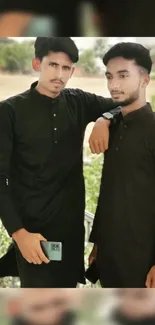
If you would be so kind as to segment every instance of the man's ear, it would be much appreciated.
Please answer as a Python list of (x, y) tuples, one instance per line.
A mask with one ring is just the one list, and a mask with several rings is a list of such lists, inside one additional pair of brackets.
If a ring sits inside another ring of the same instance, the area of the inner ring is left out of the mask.
[(35, 71), (38, 72), (40, 71), (40, 63), (41, 63), (39, 58), (33, 58), (32, 62), (32, 66)]
[(147, 85), (148, 85), (150, 81), (150, 77), (148, 73), (144, 73), (143, 78), (142, 87), (147, 87)]

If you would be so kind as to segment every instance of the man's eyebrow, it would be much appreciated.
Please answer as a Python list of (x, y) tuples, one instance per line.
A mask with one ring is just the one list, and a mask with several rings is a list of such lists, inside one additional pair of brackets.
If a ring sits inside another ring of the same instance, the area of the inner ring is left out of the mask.
[[(129, 70), (125, 69), (121, 69), (123, 70), (119, 70), (115, 73), (129, 73)], [(111, 75), (111, 73), (112, 72), (106, 71), (105, 75)]]
[[(53, 65), (59, 66), (59, 64), (53, 61), (49, 61), (49, 64), (55, 64)], [(63, 65), (64, 69), (65, 68), (71, 69), (71, 66), (67, 65)]]
[(49, 61), (49, 64), (52, 64), (59, 65), (59, 64), (53, 61)]

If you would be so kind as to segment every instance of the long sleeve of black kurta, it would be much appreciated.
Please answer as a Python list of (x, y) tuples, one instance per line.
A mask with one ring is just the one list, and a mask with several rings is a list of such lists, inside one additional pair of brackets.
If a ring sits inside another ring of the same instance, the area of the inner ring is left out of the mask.
[[(91, 94), (78, 89), (64, 89), (60, 95), (55, 99), (39, 94), (35, 89), (37, 82), (32, 85), (30, 89), (21, 94), (12, 97), (0, 102), (0, 213), (1, 219), (10, 236), (16, 231), (24, 227), (29, 230), (37, 229), (43, 225), (47, 225), (52, 218), (53, 222), (58, 222), (58, 216), (63, 215), (69, 216), (73, 215), (77, 204), (77, 209), (76, 214), (81, 215), (84, 205), (84, 193), (82, 163), (82, 150), (85, 128), (89, 122), (94, 121), (105, 112), (114, 109), (113, 114), (115, 114), (115, 106), (112, 100)], [(66, 219), (66, 223), (70, 221)]]
[[(13, 204), (9, 191), (9, 180), (10, 168), (11, 156), (13, 148), (14, 138), (14, 130), (13, 132), (14, 119), (11, 106), (8, 104), (2, 103), (4, 104), (0, 104), (0, 207), (1, 217), (3, 222), (5, 226), (10, 232), (10, 234), (15, 231), (23, 227), (22, 223)], [(10, 228), (10, 225), (13, 221), (13, 224)], [(12, 221), (10, 224), (10, 219)]]

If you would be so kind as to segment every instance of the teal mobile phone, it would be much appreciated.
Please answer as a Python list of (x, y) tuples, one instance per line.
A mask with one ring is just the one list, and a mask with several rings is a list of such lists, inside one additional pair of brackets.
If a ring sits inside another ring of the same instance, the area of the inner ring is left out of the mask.
[(61, 242), (41, 241), (41, 246), (44, 253), (49, 260), (54, 261), (61, 261), (62, 259), (62, 244)]

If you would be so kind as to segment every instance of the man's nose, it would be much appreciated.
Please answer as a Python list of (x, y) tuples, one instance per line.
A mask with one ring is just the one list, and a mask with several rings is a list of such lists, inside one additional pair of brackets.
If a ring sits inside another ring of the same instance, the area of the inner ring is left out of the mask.
[(110, 90), (114, 91), (118, 91), (120, 88), (120, 84), (119, 80), (115, 79), (111, 80), (111, 81), (109, 86)]
[(62, 77), (62, 68), (61, 67), (57, 67), (56, 72), (56, 78), (61, 79)]

